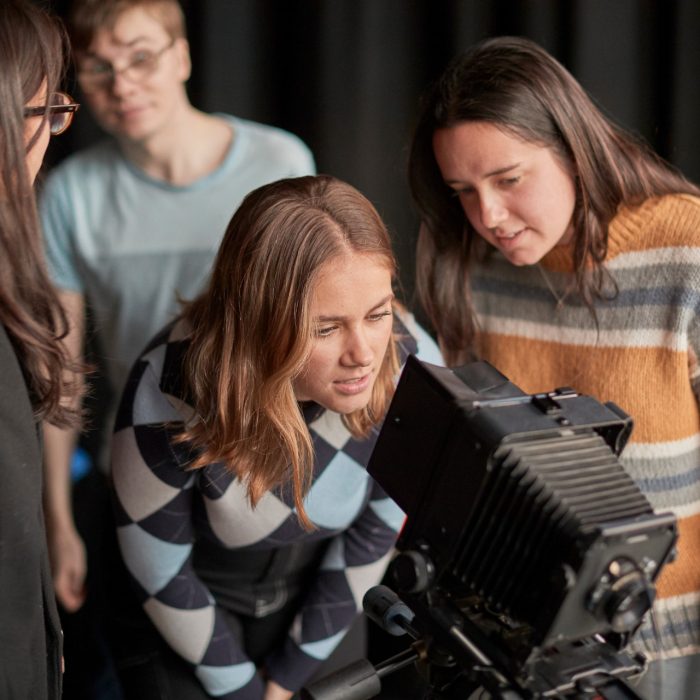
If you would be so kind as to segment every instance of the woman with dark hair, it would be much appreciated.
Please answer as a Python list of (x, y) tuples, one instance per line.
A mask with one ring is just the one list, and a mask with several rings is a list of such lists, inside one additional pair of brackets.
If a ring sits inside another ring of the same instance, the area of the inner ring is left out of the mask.
[(674, 669), (666, 674), (663, 698), (695, 696), (700, 685), (700, 569), (695, 556), (700, 543), (700, 414), (698, 409), (700, 336), (697, 299), (700, 280), (700, 190), (638, 140), (605, 117), (573, 77), (543, 49), (527, 39), (502, 37), (483, 41), (455, 59), (425, 98), (411, 149), (409, 183), (422, 220), (419, 237), (417, 283), (420, 300), (434, 326), (448, 364), (459, 364), (472, 357), (488, 360), (525, 391), (533, 392), (564, 385), (620, 405), (635, 418), (635, 432), (623, 456), (625, 466), (657, 509), (676, 511), (680, 525), (679, 557), (661, 575), (654, 612), (634, 641), (653, 660), (683, 657), (667, 664), (652, 664), (646, 680), (653, 697), (661, 697), (656, 676), (662, 668)]
[(0, 6), (0, 214), (0, 464), (3, 482), (0, 513), (0, 696), (10, 698), (59, 698), (61, 682), (61, 639), (47, 555), (42, 506), (41, 448), (37, 428), (42, 419), (61, 426), (74, 425), (78, 420), (69, 407), (78, 387), (59, 341), (66, 333), (66, 320), (45, 271), (33, 186), (51, 135), (66, 129), (77, 106), (67, 95), (57, 92), (64, 65), (65, 45), (63, 32), (52, 18), (31, 3), (18, 0), (5, 0)]
[(150, 623), (117, 621), (116, 655), (126, 698), (220, 698), (285, 700), (302, 686), (338, 645), (356, 616), (364, 591), (379, 579), (404, 516), (364, 470), (403, 361), (417, 343), (403, 324), (412, 318), (404, 312), (397, 316), (392, 288), (395, 266), (388, 233), (374, 207), (356, 189), (327, 175), (283, 180), (252, 191), (232, 218), (215, 261), (208, 288), (152, 342), (135, 365), (125, 391), (115, 430), (112, 467), (117, 506), (117, 531), (123, 559)]

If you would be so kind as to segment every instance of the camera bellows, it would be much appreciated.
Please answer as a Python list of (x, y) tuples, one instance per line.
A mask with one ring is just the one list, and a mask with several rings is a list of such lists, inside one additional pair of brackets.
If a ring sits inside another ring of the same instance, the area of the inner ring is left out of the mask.
[(431, 366), (409, 357), (368, 468), (370, 473), (409, 516), (397, 545), (401, 553), (392, 566), (392, 576), (409, 603), (440, 598), (451, 601), (471, 621), (492, 637), (494, 625), (508, 647), (514, 629), (526, 646), (547, 647), (565, 640), (573, 641), (608, 632), (625, 633), (635, 629), (653, 602), (655, 579), (672, 552), (676, 537), (675, 517), (671, 513), (657, 515), (618, 459), (633, 426), (629, 416), (612, 403), (604, 404), (567, 388), (528, 396), (487, 363), (475, 363), (453, 370)]
[(471, 513), (453, 572), (469, 590), (478, 594), (494, 611), (506, 613), (520, 619), (544, 622), (545, 613), (558, 607), (564, 597), (575, 585), (592, 550), (605, 545), (607, 530), (611, 524), (653, 517), (652, 508), (599, 434), (587, 429), (583, 434), (562, 435), (542, 440), (528, 440), (500, 445), (483, 465), (481, 494)]

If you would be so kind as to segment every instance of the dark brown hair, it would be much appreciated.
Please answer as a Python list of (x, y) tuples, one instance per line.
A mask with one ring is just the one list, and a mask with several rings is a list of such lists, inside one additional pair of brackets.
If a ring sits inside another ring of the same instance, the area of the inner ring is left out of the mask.
[(525, 140), (551, 149), (576, 180), (573, 257), (577, 291), (594, 314), (594, 300), (601, 295), (604, 278), (603, 262), (607, 252), (608, 226), (621, 205), (634, 206), (651, 197), (680, 192), (700, 194), (700, 190), (652, 151), (647, 145), (609, 120), (564, 67), (534, 42), (523, 38), (502, 37), (485, 40), (454, 59), (424, 98), (410, 153), (409, 182), (421, 220), (417, 257), (417, 292), (438, 335), (448, 364), (466, 361), (472, 351), (475, 328), (469, 285), (469, 263), (482, 245), (460, 205), (442, 179), (433, 151), (434, 131), (468, 121), (491, 123)]
[[(33, 3), (23, 0), (4, 0), (0, 5), (0, 157), (0, 321), (4, 326), (13, 345), (24, 373), (37, 419), (45, 419), (62, 426), (73, 424), (76, 417), (64, 404), (77, 390), (61, 340), (67, 332), (67, 320), (45, 270), (42, 241), (31, 178), (26, 161), (27, 152), (36, 144), (40, 130), (25, 144), (24, 107), (46, 85), (48, 103), (61, 81), (66, 53), (65, 35), (57, 21)], [(45, 116), (40, 128), (47, 128)]]
[[(190, 440), (200, 452), (194, 468), (218, 461), (226, 462), (247, 484), (252, 505), (273, 486), (291, 481), (299, 519), (309, 527), (302, 501), (311, 480), (313, 445), (293, 390), (293, 381), (304, 370), (314, 333), (309, 309), (319, 273), (326, 263), (349, 252), (378, 256), (394, 274), (395, 264), (388, 232), (372, 204), (353, 187), (330, 176), (310, 176), (277, 181), (249, 193), (232, 218), (216, 258), (208, 287), (197, 299), (185, 307), (184, 316), (191, 328), (190, 342), (184, 371), (193, 397), (196, 418), (181, 437)], [(392, 338), (367, 406), (342, 418), (353, 436), (364, 437), (383, 416), (393, 393), (395, 375), (399, 369), (396, 345)]]

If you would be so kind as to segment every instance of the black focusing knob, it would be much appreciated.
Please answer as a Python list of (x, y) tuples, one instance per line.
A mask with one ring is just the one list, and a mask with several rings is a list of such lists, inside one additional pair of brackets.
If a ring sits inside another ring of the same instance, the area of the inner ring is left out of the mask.
[(414, 594), (426, 591), (432, 583), (434, 575), (434, 567), (432, 561), (425, 555), (416, 551), (411, 550), (401, 553), (395, 557), (390, 566), (390, 575), (397, 589), (401, 592)]

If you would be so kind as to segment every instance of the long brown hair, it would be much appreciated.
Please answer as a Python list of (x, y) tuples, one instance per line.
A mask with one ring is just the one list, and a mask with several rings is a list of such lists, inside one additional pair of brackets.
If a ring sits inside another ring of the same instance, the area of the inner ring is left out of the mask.
[(643, 141), (616, 125), (597, 108), (581, 86), (565, 68), (534, 42), (523, 38), (501, 37), (482, 41), (454, 59), (424, 98), (410, 153), (409, 182), (421, 220), (417, 254), (417, 293), (439, 337), (448, 364), (464, 361), (472, 351), (475, 322), (469, 286), (469, 267), (482, 245), (460, 205), (442, 179), (433, 151), (434, 131), (468, 121), (489, 122), (525, 140), (552, 149), (569, 172), (575, 173), (576, 205), (573, 218), (574, 228), (573, 262), (577, 291), (594, 314), (594, 300), (601, 295), (604, 279), (603, 262), (607, 254), (608, 226), (621, 205), (634, 206), (651, 197), (683, 192), (698, 195), (700, 190), (650, 149)]
[[(24, 108), (46, 83), (47, 104), (58, 87), (63, 74), (66, 46), (64, 32), (55, 19), (32, 3), (24, 0), (4, 0), (0, 5), (0, 151), (0, 319), (14, 347), (28, 386), (36, 418), (64, 426), (75, 423), (75, 415), (64, 403), (77, 389), (60, 339), (67, 333), (67, 320), (45, 270), (40, 229), (31, 179), (26, 162), (26, 154), (35, 145), (40, 132), (36, 132), (25, 147), (25, 130)], [(41, 128), (46, 128), (46, 115)]]
[[(394, 274), (395, 263), (387, 230), (372, 204), (352, 186), (329, 176), (309, 176), (279, 181), (259, 188), (246, 197), (229, 224), (217, 256), (207, 289), (183, 310), (191, 331), (185, 363), (185, 377), (193, 399), (196, 418), (181, 435), (200, 451), (193, 468), (221, 460), (247, 482), (249, 497), (253, 506), (265, 492), (280, 484), (291, 482), (297, 514), (304, 525), (310, 527), (302, 502), (312, 477), (313, 449), (311, 438), (293, 390), (293, 381), (303, 370), (310, 351), (313, 334), (310, 304), (320, 269), (328, 262), (349, 251), (380, 256)], [(399, 367), (396, 345), (392, 338), (367, 406), (342, 418), (354, 437), (364, 437), (383, 416), (393, 393), (393, 382)]]

